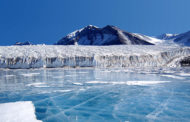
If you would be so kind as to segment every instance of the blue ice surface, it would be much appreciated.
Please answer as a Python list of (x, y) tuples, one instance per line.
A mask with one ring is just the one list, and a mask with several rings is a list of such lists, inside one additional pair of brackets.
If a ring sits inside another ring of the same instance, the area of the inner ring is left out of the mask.
[[(14, 102), (19, 101), (32, 101), (35, 107), (35, 112), (37, 119), (46, 122), (75, 121), (79, 122), (90, 121), (94, 121), (101, 122), (105, 121), (114, 122), (127, 121), (131, 122), (146, 121), (184, 121), (182, 122), (190, 121), (190, 76), (189, 69), (179, 69), (167, 71), (138, 71), (121, 69), (95, 69), (91, 68), (67, 69), (60, 69), (36, 69), (14, 70), (0, 70), (0, 103)], [(143, 84), (146, 80), (152, 82), (159, 81), (162, 83), (148, 84)], [(142, 84), (124, 84), (129, 81), (136, 82), (142, 83)]]

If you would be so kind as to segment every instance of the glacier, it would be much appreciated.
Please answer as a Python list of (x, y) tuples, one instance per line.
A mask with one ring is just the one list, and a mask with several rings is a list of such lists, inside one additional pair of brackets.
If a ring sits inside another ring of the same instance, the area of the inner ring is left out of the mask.
[(48, 68), (71, 67), (92, 67), (105, 68), (109, 67), (113, 68), (132, 67), (175, 67), (188, 66), (189, 64), (190, 48), (188, 47), (173, 46), (145, 45), (126, 45), (104, 46), (81, 46), (76, 45), (74, 46), (52, 45), (32, 45), (28, 46), (0, 46), (0, 68), (11, 68), (15, 69), (24, 68), (22, 69), (29, 68)]

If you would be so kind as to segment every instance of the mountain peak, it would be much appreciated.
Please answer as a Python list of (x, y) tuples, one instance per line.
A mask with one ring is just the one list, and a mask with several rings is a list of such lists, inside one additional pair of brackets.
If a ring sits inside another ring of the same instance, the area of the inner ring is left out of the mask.
[(112, 25), (108, 25), (103, 28), (110, 29), (114, 29), (115, 30), (120, 28), (117, 27)]
[(123, 31), (117, 27), (112, 25), (108, 25), (102, 28), (98, 28), (98, 27), (91, 25), (89, 25), (68, 35), (56, 43), (58, 45), (73, 45), (76, 43), (79, 45), (152, 45), (152, 44), (141, 38), (136, 37), (134, 34)]
[(108, 25), (103, 28), (112, 28), (117, 27), (112, 25)]
[(95, 29), (99, 27), (92, 25), (91, 25), (88, 25), (82, 29)]

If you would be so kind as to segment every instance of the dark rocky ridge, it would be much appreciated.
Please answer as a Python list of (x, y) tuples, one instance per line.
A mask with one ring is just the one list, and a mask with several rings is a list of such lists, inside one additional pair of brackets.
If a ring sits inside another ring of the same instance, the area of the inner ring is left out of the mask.
[(23, 46), (24, 45), (32, 45), (32, 43), (28, 41), (24, 42), (17, 42), (13, 45)]

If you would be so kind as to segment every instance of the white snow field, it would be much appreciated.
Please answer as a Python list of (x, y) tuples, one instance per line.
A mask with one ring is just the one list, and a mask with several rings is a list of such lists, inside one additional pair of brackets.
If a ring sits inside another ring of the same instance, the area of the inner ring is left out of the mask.
[(0, 121), (3, 122), (43, 122), (41, 121), (36, 119), (35, 113), (35, 109), (34, 106), (31, 101), (22, 101), (24, 102), (20, 102), (6, 103), (0, 104)]
[(188, 47), (173, 46), (145, 45), (130, 45), (108, 46), (77, 46), (79, 45), (72, 46), (68, 46), (46, 45), (32, 45), (30, 46), (0, 46), (0, 68), (38, 68), (45, 67), (50, 68), (67, 67), (98, 67), (102, 68), (109, 67), (119, 68), (122, 67), (180, 67), (180, 61), (186, 57), (190, 56), (190, 48)]

